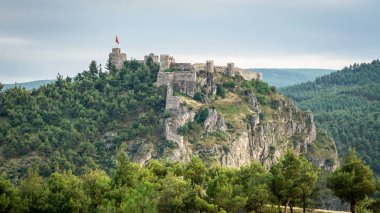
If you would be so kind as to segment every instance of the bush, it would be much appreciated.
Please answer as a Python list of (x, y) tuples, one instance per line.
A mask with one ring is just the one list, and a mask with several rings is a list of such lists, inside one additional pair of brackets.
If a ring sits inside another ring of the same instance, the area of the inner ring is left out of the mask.
[(224, 87), (228, 89), (232, 89), (235, 88), (235, 82), (224, 82), (223, 84), (223, 88)]
[(261, 121), (265, 120), (265, 115), (262, 111), (261, 113), (260, 111), (259, 116), (260, 121)]
[(189, 131), (189, 126), (187, 122), (186, 124), (182, 126), (177, 129), (178, 134), (184, 136), (182, 135), (186, 135)]
[(266, 96), (258, 94), (256, 97), (258, 101), (261, 105), (268, 105), (268, 101)]
[(274, 109), (278, 109), (280, 104), (280, 101), (278, 100), (272, 100), (271, 103), (271, 108)]
[(196, 92), (194, 95), (193, 99), (201, 102), (204, 100), (205, 94), (201, 92)]
[(199, 123), (203, 123), (208, 117), (209, 113), (207, 108), (203, 108), (201, 109), (200, 109), (198, 113), (197, 113), (195, 117), (195, 121)]
[(225, 98), (225, 90), (221, 84), (217, 84), (217, 86), (216, 95), (221, 96), (219, 97)]

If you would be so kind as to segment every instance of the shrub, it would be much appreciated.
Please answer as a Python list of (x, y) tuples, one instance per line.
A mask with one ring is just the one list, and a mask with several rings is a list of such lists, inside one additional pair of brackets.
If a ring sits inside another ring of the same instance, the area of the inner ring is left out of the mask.
[(208, 117), (209, 113), (207, 108), (203, 108), (201, 109), (200, 109), (198, 113), (197, 113), (195, 117), (195, 121), (199, 123), (203, 123)]
[(224, 87), (228, 89), (232, 89), (235, 88), (235, 82), (224, 82), (223, 84), (223, 88)]
[(217, 86), (216, 95), (221, 96), (219, 97), (225, 98), (225, 90), (221, 84), (217, 84)]
[(259, 116), (260, 121), (261, 121), (265, 120), (265, 115), (262, 111), (261, 113), (260, 111)]
[(201, 102), (204, 100), (205, 94), (201, 92), (196, 92), (194, 95), (193, 99)]

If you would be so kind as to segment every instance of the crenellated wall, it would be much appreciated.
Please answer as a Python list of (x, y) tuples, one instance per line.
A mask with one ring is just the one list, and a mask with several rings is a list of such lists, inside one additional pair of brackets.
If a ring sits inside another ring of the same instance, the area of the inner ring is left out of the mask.
[(170, 68), (174, 69), (176, 71), (191, 71), (193, 68), (191, 64), (192, 63), (171, 63)]

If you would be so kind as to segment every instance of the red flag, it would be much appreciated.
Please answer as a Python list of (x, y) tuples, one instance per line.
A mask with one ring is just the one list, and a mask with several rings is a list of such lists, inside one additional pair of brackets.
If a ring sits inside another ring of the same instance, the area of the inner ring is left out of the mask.
[(118, 37), (116, 35), (116, 40), (114, 41), (118, 44), (119, 44)]

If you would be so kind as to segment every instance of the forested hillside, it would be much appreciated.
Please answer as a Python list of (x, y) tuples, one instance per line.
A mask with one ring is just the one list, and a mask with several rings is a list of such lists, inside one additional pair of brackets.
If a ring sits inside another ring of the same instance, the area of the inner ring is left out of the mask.
[[(6, 172), (11, 177), (19, 177), (26, 173), (26, 169), (31, 165), (39, 165), (41, 174), (49, 175), (58, 169), (71, 170), (76, 174), (80, 174), (89, 169), (102, 168), (107, 171), (114, 166), (115, 151), (121, 143), (139, 136), (151, 137), (158, 141), (156, 145), (163, 149), (161, 137), (165, 103), (164, 91), (159, 88), (153, 86), (159, 68), (158, 64), (149, 63), (147, 65), (133, 61), (127, 61), (126, 68), (119, 71), (113, 69), (109, 72), (103, 72), (98, 69), (95, 61), (91, 63), (88, 71), (84, 71), (73, 78), (58, 76), (55, 82), (33, 90), (27, 90), (19, 88), (8, 89), (0, 94), (0, 172)], [(114, 130), (119, 130), (117, 136), (113, 135)]]
[(284, 94), (293, 99), (298, 103), (299, 107), (305, 110), (310, 109), (314, 114), (317, 127), (325, 129), (333, 136), (337, 143), (338, 151), (341, 155), (346, 153), (349, 147), (355, 147), (360, 155), (370, 164), (377, 174), (380, 174), (380, 63), (378, 59), (371, 63), (357, 64), (345, 68), (340, 71), (318, 78), (314, 81), (279, 89)]
[[(156, 87), (155, 83), (159, 65), (152, 62), (151, 58), (145, 63), (134, 61), (126, 61), (120, 71), (108, 63), (108, 72), (101, 71), (93, 61), (88, 69), (73, 78), (58, 76), (56, 81), (36, 89), (30, 90), (15, 88), (0, 92), (0, 212), (216, 212), (280, 212), (280, 204), (292, 208), (296, 206), (309, 207), (326, 206), (327, 201), (331, 201), (333, 192), (338, 196), (348, 202), (361, 200), (375, 193), (375, 180), (370, 169), (352, 152), (343, 165), (336, 173), (329, 175), (327, 171), (320, 170), (327, 164), (334, 164), (334, 159), (325, 157), (326, 153), (335, 153), (335, 147), (332, 141), (324, 132), (317, 129), (315, 141), (309, 144), (308, 152), (306, 156), (295, 151), (293, 147), (269, 147), (272, 156), (278, 148), (284, 149), (282, 154), (271, 165), (263, 165), (258, 161), (236, 168), (223, 167), (219, 164), (209, 164), (202, 160), (201, 154), (191, 157), (188, 162), (174, 162), (168, 159), (155, 159), (174, 149), (176, 145), (164, 139), (164, 127), (165, 119), (174, 116), (165, 111), (165, 87)], [(239, 78), (227, 78), (224, 83), (218, 86), (216, 99), (224, 101), (235, 92), (247, 87), (252, 89), (263, 109), (259, 116), (262, 126), (277, 121), (276, 113), (293, 109), (289, 114), (302, 115), (290, 100), (287, 108), (269, 98), (286, 99), (277, 93), (275, 87), (270, 87), (267, 83), (256, 80), (240, 82)], [(155, 146), (152, 159), (143, 166), (128, 159), (126, 152), (140, 153), (140, 147), (132, 145), (131, 141), (143, 142), (148, 141)], [(200, 110), (195, 119), (177, 130), (187, 137), (196, 139), (195, 143), (201, 142), (203, 136), (196, 128), (202, 128), (200, 122), (208, 117), (207, 110)], [(246, 103), (242, 100), (233, 108), (227, 104), (215, 105), (215, 109), (220, 109), (233, 119)], [(377, 209), (379, 201), (374, 199), (358, 204), (360, 208)], [(299, 115), (298, 119), (306, 125), (313, 122), (311, 113), (301, 112), (310, 116), (310, 121)], [(187, 96), (188, 106), (203, 103)], [(295, 134), (290, 142), (296, 146), (302, 138)], [(225, 138), (223, 132), (218, 132), (214, 145), (221, 142), (220, 138)], [(344, 181), (347, 174), (355, 179), (350, 182)], [(354, 197), (349, 196), (352, 188), (356, 189)], [(340, 186), (342, 182), (346, 184), (343, 191)], [(322, 158), (322, 164), (314, 164)], [(326, 182), (332, 190), (326, 189)], [(351, 203), (354, 209), (356, 204)]]

